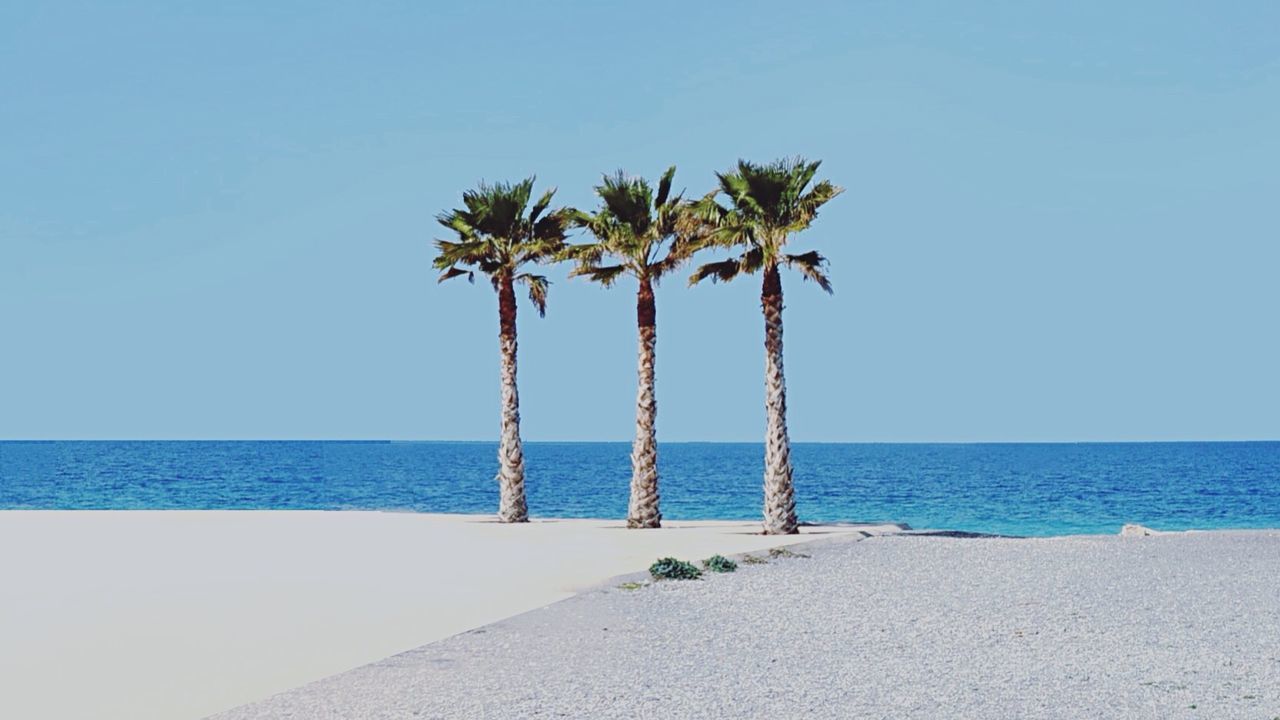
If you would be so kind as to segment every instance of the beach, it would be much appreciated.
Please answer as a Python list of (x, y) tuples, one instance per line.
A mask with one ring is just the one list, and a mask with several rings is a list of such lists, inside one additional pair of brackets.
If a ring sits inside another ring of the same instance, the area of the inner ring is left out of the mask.
[[(793, 717), (928, 717), (1273, 718), (1280, 714), (1280, 531), (1211, 531), (1136, 537), (979, 538), (913, 533), (892, 525), (804, 527), (801, 536), (762, 537), (755, 522), (669, 522), (659, 531), (625, 531), (620, 521), (552, 520), (505, 526), (482, 516), (363, 512), (229, 511), (0, 511), (0, 677), (6, 678), (0, 716), (30, 718), (254, 718)], [(649, 582), (644, 568), (660, 555), (698, 560), (717, 553), (739, 557), (738, 571), (693, 581)], [(784, 545), (797, 556), (772, 557), (768, 549)]]
[[(732, 554), (862, 531), (852, 526), (806, 527), (799, 537), (758, 536), (758, 522), (669, 522), (659, 531), (626, 531), (621, 521), (539, 520), (523, 525), (501, 525), (488, 516), (372, 512), (240, 511), (2, 511), (0, 519), (0, 718), (123, 718), (131, 720), (199, 718), (561, 600), (619, 574), (642, 570), (661, 555), (697, 560), (717, 553)], [(892, 532), (892, 526), (872, 526), (866, 532)]]
[(1280, 720), (1280, 362), (1277, 201), (1280, 190), (1280, 2), (1072, 3), (535, 3), (6, 2), (1, 7), (0, 198), (0, 720), (757, 720)]
[(799, 548), (812, 557), (779, 558), (699, 581), (669, 581), (633, 590), (611, 586), (358, 669), (219, 716), (219, 720), (282, 718), (731, 718), (787, 717), (840, 718), (1273, 718), (1280, 715), (1280, 593), (1276, 592), (1280, 531), (1224, 531), (1143, 537), (1087, 536), (1044, 539), (1003, 539), (900, 535), (818, 543)]

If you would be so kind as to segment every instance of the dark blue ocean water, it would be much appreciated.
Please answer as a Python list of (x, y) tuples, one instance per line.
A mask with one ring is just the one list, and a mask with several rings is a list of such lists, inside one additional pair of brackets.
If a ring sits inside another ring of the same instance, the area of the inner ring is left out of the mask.
[[(795, 444), (793, 452), (800, 515), (803, 521), (902, 521), (916, 527), (1023, 535), (1115, 533), (1123, 522), (1140, 522), (1160, 529), (1280, 527), (1280, 442), (1256, 443), (1007, 444)], [(0, 509), (383, 509), (486, 514), (496, 509), (495, 443), (283, 442), (0, 442)], [(754, 519), (760, 517), (762, 448), (755, 444), (665, 444), (660, 447), (663, 511), (668, 519)], [(628, 443), (527, 443), (526, 448), (530, 512), (543, 517), (624, 517), (629, 479)]]

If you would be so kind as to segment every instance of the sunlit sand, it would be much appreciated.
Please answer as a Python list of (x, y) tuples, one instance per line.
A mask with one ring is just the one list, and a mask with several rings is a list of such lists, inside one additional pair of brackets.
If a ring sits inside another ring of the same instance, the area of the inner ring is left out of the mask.
[(799, 536), (765, 537), (754, 522), (668, 522), (662, 530), (625, 530), (622, 521), (547, 520), (505, 526), (480, 516), (360, 512), (241, 511), (0, 511), (0, 672), (7, 688), (0, 696), (0, 718), (198, 718), (568, 597), (617, 575), (642, 570), (658, 556), (671, 555), (692, 560), (857, 532), (852, 526), (805, 527)]

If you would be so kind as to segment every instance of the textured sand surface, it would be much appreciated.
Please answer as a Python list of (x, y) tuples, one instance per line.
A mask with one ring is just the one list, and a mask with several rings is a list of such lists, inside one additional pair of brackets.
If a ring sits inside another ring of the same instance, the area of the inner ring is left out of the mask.
[(804, 546), (813, 558), (778, 559), (701, 581), (661, 583), (635, 590), (608, 587), (366, 666), (219, 716), (220, 720), (260, 718), (793, 718), (1232, 718), (1270, 720), (1280, 715), (1280, 532), (1214, 532), (1141, 537), (1084, 537), (1031, 540), (896, 536)]
[[(0, 511), (0, 719), (182, 720), (201, 717), (571, 596), (614, 575), (643, 569), (659, 554), (704, 557), (802, 541), (811, 537), (767, 538), (755, 534), (758, 523), (672, 523), (660, 531), (628, 532), (620, 521), (565, 520), (507, 526), (476, 516), (357, 512), (39, 512)], [(854, 532), (847, 528), (812, 528), (813, 534)]]

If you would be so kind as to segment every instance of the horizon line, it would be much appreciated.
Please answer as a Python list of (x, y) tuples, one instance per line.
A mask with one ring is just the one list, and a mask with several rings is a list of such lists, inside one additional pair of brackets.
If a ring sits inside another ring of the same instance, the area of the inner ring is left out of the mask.
[[(791, 440), (792, 445), (1049, 445), (1138, 444), (1257, 443), (1280, 443), (1280, 438), (1218, 438), (1214, 439), (1098, 439), (1076, 440)], [(277, 437), (246, 438), (241, 437), (127, 438), (0, 438), (0, 443), (49, 443), (68, 442), (83, 443), (106, 442), (282, 442), (415, 444), (496, 444), (498, 439), (408, 439), (386, 438), (299, 438)], [(523, 440), (522, 444), (631, 444), (631, 439), (535, 439)], [(675, 445), (763, 445), (763, 441), (743, 440), (660, 440), (658, 444)]]

